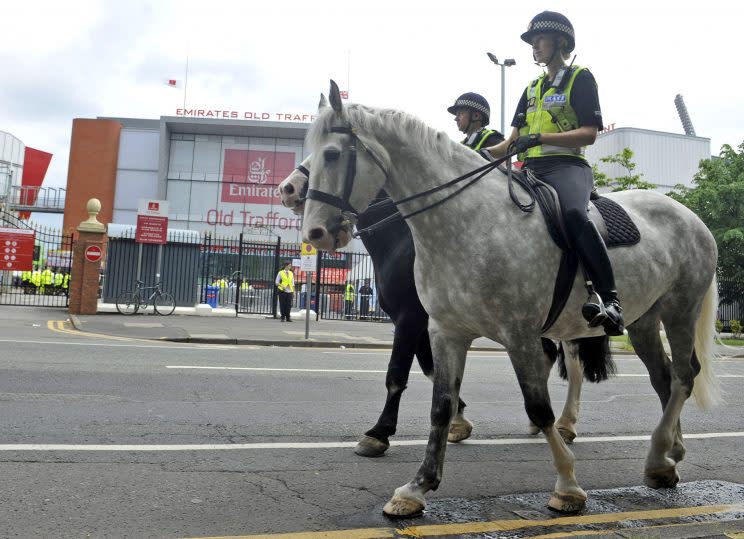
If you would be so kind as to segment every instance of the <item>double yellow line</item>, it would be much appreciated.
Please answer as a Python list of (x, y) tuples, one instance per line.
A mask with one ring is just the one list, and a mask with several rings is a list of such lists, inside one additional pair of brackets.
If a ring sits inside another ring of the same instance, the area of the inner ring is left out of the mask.
[[(418, 526), (403, 528), (368, 528), (313, 532), (300, 532), (281, 534), (271, 534), (211, 537), (203, 537), (199, 539), (393, 539), (434, 537), (532, 529), (540, 533), (536, 528), (577, 527), (586, 525), (609, 524), (625, 521), (645, 521), (669, 519), (707, 515), (717, 515), (730, 512), (744, 512), (744, 504), (727, 504), (704, 506), (650, 510), (563, 517), (544, 520), (517, 519)], [(553, 533), (522, 536), (534, 539), (550, 539), (588, 535), (599, 535), (615, 533), (620, 530), (639, 532), (639, 531), (680, 526), (714, 524), (716, 521), (706, 522), (657, 524), (644, 527), (557, 531)], [(739, 529), (727, 536), (732, 537), (742, 537)]]
[(49, 320), (47, 323), (47, 329), (56, 333), (88, 337), (121, 341), (141, 341), (141, 339), (137, 339), (125, 337), (87, 332), (75, 329), (68, 321), (56, 320)]

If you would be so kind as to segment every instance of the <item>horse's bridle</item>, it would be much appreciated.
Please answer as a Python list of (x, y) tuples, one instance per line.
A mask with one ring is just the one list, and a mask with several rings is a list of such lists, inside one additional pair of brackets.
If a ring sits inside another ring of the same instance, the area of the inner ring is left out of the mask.
[(323, 202), (339, 209), (344, 213), (354, 217), (358, 217), (359, 213), (350, 203), (350, 200), (356, 175), (357, 155), (357, 145), (370, 156), (373, 161), (380, 169), (388, 180), (389, 178), (388, 173), (381, 161), (371, 150), (358, 136), (349, 123), (348, 125), (329, 128), (331, 133), (347, 134), (352, 138), (351, 143), (344, 151), (349, 153), (342, 197), (334, 195), (314, 189), (308, 189), (305, 198), (318, 201)]
[[(370, 150), (358, 136), (352, 125), (348, 124), (344, 126), (331, 127), (329, 132), (351, 135), (352, 141), (348, 148), (349, 156), (342, 197), (313, 189), (308, 189), (305, 198), (323, 202), (341, 210), (341, 220), (333, 227), (334, 231), (345, 224), (349, 224), (358, 217), (359, 213), (349, 202), (356, 174), (356, 142), (366, 152), (389, 180), (389, 175), (379, 158)], [(370, 233), (396, 219), (407, 219), (440, 205), (457, 195), (480, 180), (499, 165), (518, 153), (510, 146), (505, 157), (498, 159), (438, 186), (393, 202), (397, 206), (415, 199), (435, 193), (474, 176), (471, 180), (457, 190), (437, 201), (404, 215), (398, 212), (354, 234), (355, 238), (364, 233)], [(513, 201), (519, 206), (522, 211), (531, 212), (535, 204), (534, 194), (527, 190), (532, 202), (525, 205), (518, 200), (513, 190), (512, 182), (511, 167), (509, 167), (508, 176), (509, 193)], [(303, 166), (302, 172), (309, 176), (309, 171)]]

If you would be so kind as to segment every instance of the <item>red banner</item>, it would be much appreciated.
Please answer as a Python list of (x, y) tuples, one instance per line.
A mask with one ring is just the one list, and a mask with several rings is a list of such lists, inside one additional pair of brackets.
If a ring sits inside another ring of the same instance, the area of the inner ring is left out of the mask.
[(229, 203), (268, 204), (281, 205), (281, 198), (278, 191), (278, 184), (294, 170), (296, 157), (294, 152), (277, 152), (257, 150), (226, 149), (224, 157), (223, 178), (221, 201)]

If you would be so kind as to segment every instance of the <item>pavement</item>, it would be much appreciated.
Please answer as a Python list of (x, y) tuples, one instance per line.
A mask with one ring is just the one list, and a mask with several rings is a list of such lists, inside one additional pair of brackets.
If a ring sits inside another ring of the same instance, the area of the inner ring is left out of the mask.
[[(236, 314), (233, 307), (212, 309), (207, 306), (199, 306), (195, 308), (177, 308), (174, 314), (169, 316), (158, 316), (149, 309), (145, 313), (129, 316), (119, 314), (113, 305), (99, 303), (99, 312), (95, 315), (69, 315), (72, 325), (81, 332), (106, 336), (191, 343), (274, 346), (369, 348), (391, 348), (393, 341), (393, 325), (388, 322), (375, 322), (321, 319), (317, 322), (312, 311), (309, 327), (309, 337), (305, 338), (304, 311), (293, 311), (293, 321), (288, 323), (263, 315)], [(475, 339), (471, 349), (475, 351), (504, 351), (502, 345), (486, 338)], [(716, 349), (719, 355), (729, 358), (744, 358), (744, 347), (735, 347), (719, 344)], [(623, 349), (623, 342), (612, 342), (613, 352), (621, 354), (633, 353)]]
[[(119, 314), (113, 305), (99, 304), (99, 312), (95, 315), (69, 315), (70, 321), (75, 328), (83, 332), (110, 336), (192, 343), (279, 346), (367, 348), (392, 348), (394, 326), (389, 322), (376, 322), (322, 319), (317, 322), (312, 310), (307, 340), (305, 334), (306, 325), (303, 311), (292, 311), (292, 322), (288, 323), (263, 315), (241, 314), (236, 316), (234, 307), (213, 309), (203, 306), (192, 308), (178, 308), (171, 316), (159, 316), (148, 309), (145, 313), (128, 316)], [(503, 346), (484, 337), (474, 341), (473, 350), (503, 350)]]

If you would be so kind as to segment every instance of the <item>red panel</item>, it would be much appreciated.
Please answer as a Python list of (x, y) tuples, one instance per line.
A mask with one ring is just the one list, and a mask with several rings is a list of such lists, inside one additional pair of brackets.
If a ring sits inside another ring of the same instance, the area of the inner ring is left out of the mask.
[[(24, 162), (22, 178), (22, 186), (31, 188), (21, 192), (21, 203), (31, 205), (35, 203), (38, 192), (36, 188), (39, 188), (42, 184), (52, 158), (53, 154), (28, 147), (25, 147)], [(27, 220), (30, 216), (30, 212), (20, 212), (20, 217)]]
[(221, 198), (221, 202), (260, 204), (272, 204), (281, 206), (281, 200), (278, 190), (278, 184), (295, 169), (295, 152), (277, 152), (253, 150), (226, 149), (224, 156), (223, 179)]

